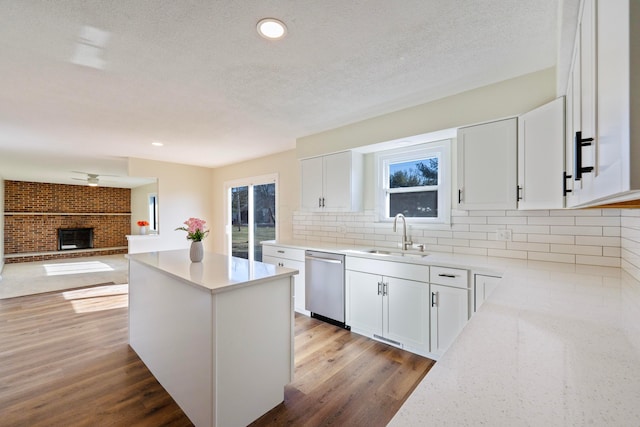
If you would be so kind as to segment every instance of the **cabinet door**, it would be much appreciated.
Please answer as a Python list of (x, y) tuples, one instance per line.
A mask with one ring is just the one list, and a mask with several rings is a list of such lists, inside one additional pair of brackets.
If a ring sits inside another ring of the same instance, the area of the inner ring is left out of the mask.
[(291, 260), (283, 258), (276, 257), (269, 255), (263, 255), (263, 262), (287, 268), (298, 270), (298, 274), (294, 276), (294, 305), (295, 311), (307, 315), (311, 315), (305, 308), (305, 263), (300, 261)]
[(501, 278), (499, 277), (475, 274), (474, 293), (474, 311), (477, 311), (486, 299), (497, 286)]
[[(640, 140), (637, 135), (639, 119), (638, 106), (638, 91), (640, 87), (638, 73), (638, 63), (640, 40), (639, 9), (637, 1), (598, 1), (597, 9), (597, 132), (595, 160), (594, 183), (590, 199), (597, 199), (640, 188), (638, 177), (639, 150), (636, 148)], [(591, 3), (595, 0), (587, 0), (584, 4)]]
[(564, 207), (563, 184), (564, 159), (563, 152), (565, 131), (564, 126), (564, 96), (522, 115), (518, 119), (518, 182), (520, 199), (518, 203), (518, 209), (559, 209)]
[(579, 130), (580, 122), (580, 89), (575, 87), (579, 85), (579, 67), (578, 62), (574, 56), (567, 86), (567, 91), (565, 99), (566, 106), (565, 119), (566, 117), (565, 130), (565, 140), (564, 144), (565, 148), (564, 156), (565, 162), (565, 180), (567, 192), (565, 198), (565, 207), (572, 207), (579, 204), (579, 200), (581, 185), (581, 181), (575, 181), (575, 171), (574, 173), (575, 160), (574, 156), (575, 152), (574, 140), (576, 131)]
[(322, 157), (317, 157), (308, 159), (301, 160), (300, 166), (301, 168), (301, 206), (303, 210), (312, 211), (318, 211), (322, 210), (323, 185), (323, 170), (324, 170)]
[(382, 314), (382, 277), (377, 275), (353, 271), (346, 271), (346, 323), (356, 332), (368, 335), (381, 334), (383, 325)]
[[(580, 43), (578, 48), (580, 52), (579, 58), (580, 62), (580, 129), (583, 139), (594, 138), (591, 143), (582, 147), (576, 147), (575, 150), (582, 150), (582, 167), (594, 167), (596, 160), (597, 131), (596, 126), (596, 45), (595, 0), (584, 0), (579, 26), (579, 33)], [(592, 199), (592, 182), (595, 175), (595, 171), (582, 173), (582, 186), (581, 199)]]
[(383, 336), (387, 338), (424, 353), (429, 352), (429, 284), (425, 283), (389, 277), (384, 277), (384, 302), (383, 306), (384, 314)]
[(517, 120), (514, 118), (458, 129), (458, 166), (459, 208), (464, 210), (483, 209), (516, 209), (517, 203)]
[(323, 198), (323, 207), (328, 210), (337, 211), (341, 210), (346, 211), (351, 211), (351, 184), (352, 152), (342, 152), (324, 156), (323, 172), (324, 187)]
[(431, 284), (431, 353), (442, 355), (451, 344), (460, 332), (468, 320), (469, 316), (469, 295), (467, 289), (455, 288), (439, 285)]

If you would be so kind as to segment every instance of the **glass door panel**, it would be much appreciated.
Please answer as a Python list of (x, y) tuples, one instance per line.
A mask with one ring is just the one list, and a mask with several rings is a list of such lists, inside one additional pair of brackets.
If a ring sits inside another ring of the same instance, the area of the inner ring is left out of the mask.
[(267, 240), (274, 240), (276, 237), (276, 214), (275, 191), (275, 183), (269, 183), (271, 184), (253, 185), (253, 239), (254, 259), (257, 261), (262, 261), (262, 247), (261, 242)]
[(231, 192), (231, 255), (237, 257), (249, 259), (249, 186), (242, 186), (240, 187), (232, 187)]

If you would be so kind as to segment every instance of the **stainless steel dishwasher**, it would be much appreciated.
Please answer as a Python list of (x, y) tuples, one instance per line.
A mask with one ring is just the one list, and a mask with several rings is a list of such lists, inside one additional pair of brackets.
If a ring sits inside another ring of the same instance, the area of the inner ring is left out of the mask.
[(345, 255), (307, 250), (305, 254), (305, 309), (311, 312), (311, 316), (327, 322), (350, 329), (345, 324)]

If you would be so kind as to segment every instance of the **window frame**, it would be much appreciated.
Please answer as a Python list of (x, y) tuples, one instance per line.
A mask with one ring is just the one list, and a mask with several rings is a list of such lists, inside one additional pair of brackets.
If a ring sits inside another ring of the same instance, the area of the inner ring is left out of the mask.
[[(375, 156), (376, 172), (376, 211), (379, 222), (390, 222), (394, 218), (387, 216), (389, 205), (389, 195), (393, 193), (406, 193), (438, 190), (438, 217), (406, 217), (413, 222), (424, 224), (451, 224), (451, 176), (452, 172), (451, 155), (451, 138), (434, 142), (422, 143), (415, 145), (377, 152)], [(438, 185), (389, 189), (389, 165), (391, 164), (423, 159), (431, 157), (438, 157)]]

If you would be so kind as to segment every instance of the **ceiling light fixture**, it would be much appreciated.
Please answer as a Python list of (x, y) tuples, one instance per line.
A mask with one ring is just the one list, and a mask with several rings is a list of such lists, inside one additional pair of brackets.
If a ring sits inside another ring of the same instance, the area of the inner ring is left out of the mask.
[(287, 28), (285, 24), (281, 21), (277, 19), (273, 18), (264, 18), (257, 23), (257, 30), (260, 36), (267, 39), (272, 40), (277, 40), (281, 39), (285, 37), (287, 33)]
[(159, 147), (164, 145), (163, 143), (158, 141), (155, 141), (151, 143), (151, 145)]

